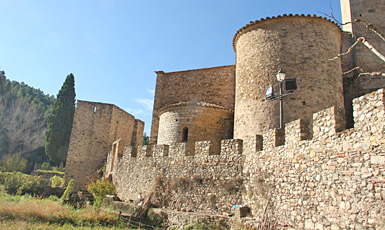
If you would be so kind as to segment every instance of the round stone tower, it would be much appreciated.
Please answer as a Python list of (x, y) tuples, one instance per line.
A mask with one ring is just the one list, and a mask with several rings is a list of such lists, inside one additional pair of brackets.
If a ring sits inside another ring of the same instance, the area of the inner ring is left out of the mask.
[(266, 89), (270, 86), (277, 86), (276, 74), (282, 68), (286, 73), (286, 79), (296, 78), (298, 88), (290, 95), (283, 99), (284, 123), (299, 119), (304, 119), (311, 123), (313, 113), (333, 106), (344, 108), (341, 64), (339, 59), (329, 61), (341, 52), (341, 30), (336, 24), (325, 18), (307, 15), (284, 15), (255, 21), (238, 30), (233, 40), (233, 46), (236, 53), (236, 81), (234, 123), (234, 138), (242, 139), (246, 137), (264, 133), (270, 128), (279, 128), (279, 100), (266, 101), (265, 96)]
[(233, 116), (233, 111), (220, 106), (202, 102), (197, 103), (179, 103), (161, 108), (158, 113), (159, 119), (158, 144), (168, 144), (184, 142), (191, 142), (211, 140), (219, 143), (223, 139), (227, 139), (232, 138)]

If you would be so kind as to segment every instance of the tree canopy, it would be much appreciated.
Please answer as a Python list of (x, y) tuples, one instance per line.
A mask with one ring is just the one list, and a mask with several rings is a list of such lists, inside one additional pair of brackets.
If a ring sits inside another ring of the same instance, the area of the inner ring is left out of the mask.
[(142, 146), (143, 145), (149, 145), (150, 143), (150, 139), (148, 135), (147, 137), (146, 131), (143, 136)]
[(44, 152), (44, 133), (46, 129), (46, 117), (52, 107), (55, 100), (54, 96), (45, 95), (40, 89), (36, 89), (22, 82), (12, 81), (6, 78), (4, 71), (0, 71), (0, 159), (17, 156), (28, 160), (26, 171), (31, 171), (34, 163), (41, 163), (45, 161), (50, 161)]
[(47, 155), (54, 163), (58, 164), (62, 162), (65, 162), (67, 154), (75, 108), (75, 96), (74, 77), (72, 73), (67, 76), (67, 77), (63, 85), (58, 94), (52, 110), (47, 119), (47, 129), (45, 135), (45, 151)]

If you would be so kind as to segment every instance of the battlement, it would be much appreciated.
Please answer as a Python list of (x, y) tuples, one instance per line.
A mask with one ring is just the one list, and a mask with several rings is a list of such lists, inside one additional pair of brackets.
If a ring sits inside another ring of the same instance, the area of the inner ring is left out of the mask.
[[(170, 157), (193, 156), (225, 155), (238, 154), (242, 154), (243, 141), (236, 139), (221, 140), (220, 147), (221, 148), (217, 148), (219, 143), (212, 141), (200, 141), (193, 143), (176, 143), (169, 145), (156, 145), (138, 146), (138, 150), (130, 146), (125, 147), (124, 151), (124, 155), (140, 158), (149, 157)], [(219, 152), (214, 151), (217, 150), (219, 150)]]
[[(154, 204), (178, 210), (204, 211), (216, 214), (229, 211), (233, 205), (247, 203), (255, 216), (259, 216), (269, 199), (282, 219), (291, 220), (297, 226), (316, 221), (326, 226), (330, 225), (330, 218), (347, 213), (354, 215), (359, 211), (362, 215), (360, 221), (367, 222), (368, 217), (365, 213), (373, 209), (378, 211), (383, 205), (384, 188), (385, 140), (385, 109), (384, 102), (385, 90), (381, 89), (353, 100), (355, 127), (344, 131), (345, 123), (343, 113), (339, 108), (333, 107), (314, 113), (312, 127), (304, 120), (296, 120), (286, 124), (285, 129), (272, 129), (263, 134), (245, 138), (244, 140), (234, 139), (222, 140), (219, 144), (212, 141), (200, 141), (192, 143), (176, 143), (169, 145), (153, 145), (134, 147), (124, 147), (122, 140), (116, 141), (107, 159), (106, 175), (110, 176), (117, 189), (118, 196), (125, 201), (134, 200), (152, 192), (152, 188), (158, 185), (158, 196), (153, 198)], [(369, 196), (374, 196), (368, 207), (359, 207), (351, 202), (359, 196), (361, 200)], [(324, 210), (331, 210), (322, 214), (323, 219), (314, 213), (312, 219), (304, 219), (310, 211), (318, 214), (319, 202), (324, 204)], [(338, 217), (333, 223), (337, 224), (342, 221)], [(346, 209), (347, 205), (352, 205), (352, 209)], [(287, 212), (288, 208), (296, 212)], [(291, 219), (295, 213), (297, 218)], [(341, 193), (346, 197), (342, 200)], [(346, 188), (344, 191), (336, 188)], [(380, 218), (372, 215), (373, 219)]]
[[(373, 137), (378, 132), (383, 129), (385, 109), (384, 108), (384, 89), (381, 89), (353, 100), (354, 114), (353, 114), (355, 123), (354, 128), (346, 131), (343, 133), (345, 125), (344, 114), (340, 108), (332, 107), (313, 114), (312, 133), (310, 131), (308, 123), (303, 120), (296, 120), (286, 124), (284, 129), (272, 129), (262, 135), (257, 135), (254, 137), (249, 137), (244, 140), (236, 139), (231, 139), (223, 140), (219, 143), (212, 141), (200, 141), (193, 143), (176, 143), (169, 145), (158, 145), (138, 146), (137, 149), (131, 146), (125, 147), (123, 154), (119, 156), (134, 157), (140, 159), (147, 157), (166, 157), (197, 156), (233, 155), (244, 154), (251, 154), (266, 150), (271, 150), (275, 148), (282, 148), (291, 156), (290, 152), (294, 149), (304, 144), (325, 143), (332, 143), (335, 139), (349, 136), (358, 131), (362, 137)], [(123, 149), (114, 151), (120, 153)]]

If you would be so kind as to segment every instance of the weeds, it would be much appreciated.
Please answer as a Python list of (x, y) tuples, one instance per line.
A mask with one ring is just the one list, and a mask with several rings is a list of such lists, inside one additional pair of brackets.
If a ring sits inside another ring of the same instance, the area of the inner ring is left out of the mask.
[(64, 175), (66, 173), (63, 171), (58, 171), (58, 169), (54, 167), (53, 170), (46, 170), (40, 169), (36, 170), (36, 172), (49, 173), (55, 173)]
[(153, 209), (151, 208), (150, 208), (147, 213), (146, 220), (145, 218), (145, 223), (150, 225), (153, 226), (158, 227), (162, 227), (162, 224), (164, 220), (164, 217), (162, 215), (155, 213)]
[(62, 201), (68, 200), (73, 189), (74, 185), (74, 181), (75, 180), (71, 179), (68, 184), (65, 191), (64, 192), (61, 198)]
[(41, 166), (42, 169), (45, 170), (49, 170), (50, 168), (50, 166), (48, 162), (44, 162)]
[(20, 172), (24, 171), (27, 165), (27, 160), (20, 157), (19, 155), (15, 154), (11, 154), (9, 155), (3, 156), (1, 160), (0, 161), (0, 171), (7, 172)]
[(116, 194), (116, 190), (114, 185), (109, 181), (104, 179), (99, 179), (95, 181), (94, 181), (87, 185), (87, 188), (88, 192), (92, 194), (94, 198), (94, 205), (99, 208), (103, 199), (106, 195), (114, 195)]
[(6, 173), (8, 172), (4, 172), (0, 174), (2, 178), (1, 180), (4, 185), (5, 185), (5, 189), (8, 193), (13, 194), (23, 195), (24, 194), (37, 194), (43, 190), (45, 185), (47, 185), (45, 181), (40, 178), (40, 176), (33, 176), (25, 174), (18, 172)]
[(51, 186), (52, 187), (63, 187), (65, 183), (65, 180), (61, 177), (54, 175), (56, 176), (54, 176), (50, 178)]
[(0, 214), (1, 218), (0, 225), (0, 229), (73, 229), (80, 227), (87, 229), (89, 228), (112, 229), (120, 229), (128, 227), (127, 223), (121, 222), (118, 215), (109, 212), (105, 210), (99, 209), (94, 207), (90, 207), (78, 210), (68, 205), (63, 205), (56, 199), (58, 198), (42, 199), (36, 198), (29, 195), (22, 196), (18, 195), (13, 196), (2, 193), (0, 193)]

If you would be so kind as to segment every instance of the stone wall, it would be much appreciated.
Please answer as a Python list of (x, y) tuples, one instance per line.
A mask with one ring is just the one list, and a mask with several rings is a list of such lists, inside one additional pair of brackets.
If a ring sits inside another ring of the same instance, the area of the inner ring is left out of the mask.
[[(97, 171), (102, 168), (106, 160), (106, 156), (111, 150), (112, 143), (117, 139), (121, 139), (123, 147), (130, 145), (132, 143), (136, 146), (141, 143), (144, 125), (143, 121), (137, 120), (131, 115), (117, 107), (111, 104), (84, 101), (78, 100), (75, 112), (73, 126), (71, 133), (69, 148), (67, 156), (66, 175), (65, 177), (67, 184), (70, 179), (74, 179), (75, 183), (75, 190), (84, 189), (86, 184), (97, 175)], [(137, 124), (136, 129), (134, 124)]]
[(293, 93), (283, 99), (284, 115), (284, 124), (299, 118), (311, 123), (313, 113), (332, 106), (344, 108), (343, 97), (343, 85), (340, 59), (327, 61), (340, 53), (342, 41), (340, 29), (336, 24), (324, 18), (313, 16), (285, 15), (252, 22), (239, 30), (233, 40), (233, 45), (236, 52), (236, 84), (234, 120), (234, 138), (243, 139), (248, 136), (260, 135), (270, 129), (279, 127), (279, 100), (269, 101), (265, 99), (265, 92), (268, 87), (275, 86), (273, 91), (278, 92), (278, 83), (276, 79), (277, 73), (281, 67), (287, 74), (287, 78), (296, 78), (298, 87)]
[(221, 106), (233, 110), (234, 108), (234, 95), (235, 73), (235, 68), (234, 64), (229, 66), (224, 66), (211, 68), (191, 70), (185, 71), (166, 73), (162, 71), (157, 72), (157, 76), (154, 100), (153, 114), (151, 130), (151, 143), (157, 143), (158, 128), (159, 124), (158, 110), (164, 107), (183, 102), (204, 102)]
[[(353, 100), (354, 110), (355, 128), (339, 132), (345, 126), (340, 112), (334, 108), (328, 109), (314, 114), (314, 138), (310, 140), (301, 140), (297, 137), (295, 142), (277, 147), (270, 145), (262, 151), (255, 154), (246, 155), (244, 167), (244, 173), (247, 178), (246, 190), (243, 197), (251, 207), (255, 216), (261, 216), (265, 207), (273, 213), (277, 223), (297, 228), (314, 229), (366, 229), (372, 227), (377, 228), (384, 226), (383, 217), (385, 213), (385, 155), (384, 126), (385, 122), (384, 109), (384, 91), (383, 89)], [(300, 121), (295, 121), (286, 126), (285, 134), (296, 133), (304, 133), (296, 124)]]
[[(385, 10), (385, 0), (373, 0), (369, 1), (365, 0), (341, 0), (342, 18), (344, 24), (358, 19), (376, 28), (380, 33), (384, 34), (385, 30), (385, 22), (383, 18), (383, 13)], [(385, 72), (385, 63), (380, 59), (363, 44), (359, 44), (354, 48), (355, 65), (361, 67), (366, 72)], [(357, 23), (349, 24), (343, 26), (344, 31), (351, 32), (354, 41), (360, 37), (365, 37), (366, 40), (384, 55), (385, 51), (385, 42), (380, 37), (370, 30), (364, 25)]]
[[(167, 145), (142, 146), (135, 155), (132, 147), (126, 148), (122, 156), (115, 159), (115, 166), (108, 172), (113, 174), (113, 181), (117, 188), (119, 197), (127, 201), (140, 199), (150, 194), (155, 205), (172, 209), (217, 214), (228, 212), (233, 205), (246, 204), (251, 208), (253, 217), (247, 219), (248, 224), (259, 221), (263, 216), (268, 216), (280, 226), (290, 226), (296, 229), (340, 229), (353, 228), (357, 229), (378, 228), (385, 225), (382, 218), (385, 214), (385, 106), (385, 91), (382, 89), (353, 100), (355, 127), (347, 130), (342, 130), (345, 125), (343, 112), (334, 107), (315, 113), (312, 124), (313, 136), (309, 135), (309, 128), (306, 122), (298, 120), (286, 124), (285, 130), (273, 129), (262, 135), (258, 135), (244, 140), (222, 140), (220, 155), (211, 155), (213, 146), (211, 141), (197, 142), (193, 145), (182, 143)], [(108, 159), (112, 160), (111, 153)]]
[[(161, 109), (159, 113), (159, 117), (158, 144), (168, 144), (181, 142), (185, 141), (193, 143), (197, 141), (208, 140), (215, 142), (219, 144), (222, 139), (228, 139), (232, 138), (233, 129), (233, 111), (222, 107), (206, 103), (181, 103)], [(219, 153), (219, 148), (217, 152)]]
[[(369, 73), (376, 72), (385, 72), (385, 63), (365, 46), (362, 44), (358, 44), (349, 55), (342, 57), (343, 72), (349, 72), (348, 74), (344, 74), (344, 90), (345, 104), (348, 128), (353, 126), (352, 113), (352, 99), (363, 95), (378, 89), (385, 87), (385, 78), (380, 76), (370, 76), (366, 75), (359, 77), (357, 76), (363, 72)], [(385, 54), (385, 43), (381, 38), (361, 24), (355, 23), (347, 23), (358, 19), (375, 27), (380, 33), (384, 34), (385, 30), (385, 21), (382, 16), (385, 9), (385, 0), (375, 0), (371, 1), (359, 0), (341, 0), (342, 17), (343, 21), (341, 22), (349, 24), (343, 25), (344, 33), (342, 52), (346, 52), (351, 45), (360, 37), (365, 37), (380, 53)], [(351, 71), (354, 67), (358, 67), (362, 68), (362, 71)]]
[[(202, 212), (217, 214), (224, 212), (230, 213), (232, 205), (242, 203), (240, 190), (243, 183), (242, 167), (244, 156), (240, 154), (242, 145), (240, 140), (224, 140), (222, 143), (221, 155), (212, 155), (213, 147), (212, 142), (208, 141), (200, 142), (196, 142), (194, 154), (188, 153), (184, 151), (187, 147), (187, 143), (178, 143), (169, 145), (147, 146), (143, 146), (138, 151), (138, 155), (134, 158), (132, 153), (133, 147), (126, 148), (122, 157), (117, 159), (112, 170), (112, 179), (117, 188), (117, 193), (120, 199), (127, 201), (140, 199), (151, 194), (153, 204), (160, 207), (167, 207), (176, 210)], [(109, 163), (112, 158), (111, 154), (108, 157)], [(111, 173), (109, 168), (106, 173)]]

